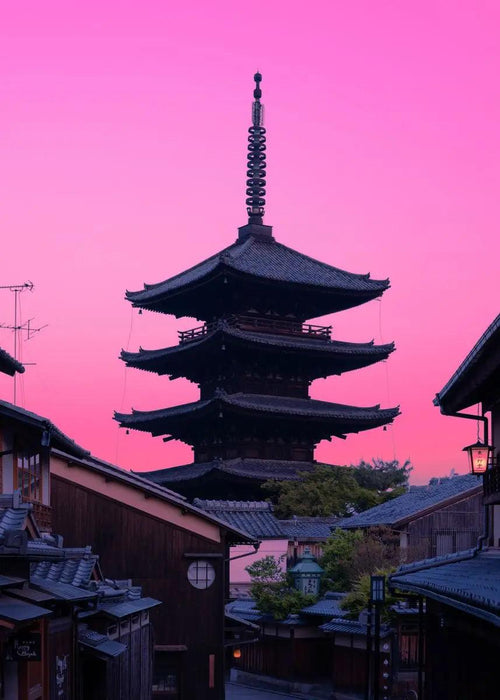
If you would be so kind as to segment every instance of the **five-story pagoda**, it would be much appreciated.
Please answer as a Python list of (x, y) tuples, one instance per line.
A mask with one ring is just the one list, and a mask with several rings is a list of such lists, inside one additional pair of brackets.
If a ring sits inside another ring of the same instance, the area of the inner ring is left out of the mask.
[(297, 478), (297, 472), (314, 468), (314, 448), (319, 441), (388, 424), (398, 415), (398, 408), (357, 407), (309, 399), (309, 386), (314, 379), (364, 367), (387, 358), (394, 349), (394, 344), (353, 343), (331, 340), (331, 327), (308, 324), (306, 320), (353, 307), (378, 297), (389, 287), (389, 280), (371, 280), (369, 275), (353, 274), (312, 259), (274, 240), (271, 226), (263, 225), (266, 165), (266, 132), (263, 126), (260, 83), (261, 75), (257, 72), (248, 142), (247, 191), (248, 224), (240, 228), (237, 241), (212, 257), (163, 282), (126, 294), (126, 298), (137, 308), (198, 319), (203, 324), (179, 334), (179, 345), (157, 350), (121, 351), (125, 365), (176, 378), (182, 376), (199, 385), (201, 396), (197, 402), (155, 410), (114, 415), (121, 426), (187, 442), (194, 449), (194, 463), (140, 474), (192, 498), (261, 499), (260, 485), (264, 480)]

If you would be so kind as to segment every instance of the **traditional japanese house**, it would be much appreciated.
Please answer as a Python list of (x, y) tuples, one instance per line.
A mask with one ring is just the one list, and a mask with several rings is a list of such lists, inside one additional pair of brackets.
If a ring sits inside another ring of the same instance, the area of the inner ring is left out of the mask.
[(260, 484), (267, 479), (290, 479), (314, 467), (314, 448), (319, 441), (386, 425), (398, 415), (398, 408), (358, 407), (310, 399), (309, 386), (315, 379), (361, 368), (386, 359), (394, 349), (394, 344), (352, 343), (333, 339), (331, 327), (311, 323), (307, 320), (351, 308), (380, 297), (389, 286), (389, 280), (374, 280), (367, 274), (354, 274), (317, 261), (290, 248), (274, 239), (272, 227), (263, 223), (265, 199), (266, 131), (263, 126), (260, 83), (262, 78), (257, 72), (248, 148), (247, 201), (248, 223), (240, 228), (236, 242), (190, 269), (160, 283), (145, 285), (143, 290), (125, 294), (135, 308), (198, 319), (202, 324), (179, 334), (179, 345), (156, 350), (122, 351), (121, 357), (127, 366), (174, 377), (184, 377), (200, 386), (200, 400), (186, 405), (114, 415), (121, 426), (188, 443), (194, 450), (194, 464), (145, 474), (149, 479), (170, 487), (192, 499), (196, 496), (213, 499), (261, 500)]
[(146, 595), (163, 601), (164, 605), (150, 612), (155, 633), (154, 648), (153, 697), (171, 700), (222, 700), (224, 695), (226, 645), (231, 647), (233, 632), (226, 638), (224, 606), (229, 597), (229, 563), (231, 545), (255, 543), (255, 538), (191, 504), (183, 497), (136, 475), (90, 456), (78, 458), (54, 448), (51, 455), (51, 491), (53, 528), (64, 534), (67, 543), (74, 546), (83, 541), (90, 543), (99, 554), (102, 565), (120, 579), (133, 579)]
[[(483, 475), (484, 501), (486, 506), (485, 529), (475, 548), (463, 552), (422, 561), (400, 568), (391, 578), (391, 586), (424, 599), (426, 611), (424, 628), (426, 655), (420, 655), (420, 683), (419, 696), (428, 700), (476, 700), (493, 700), (497, 698), (500, 681), (498, 662), (500, 651), (500, 486), (498, 458), (498, 443), (500, 437), (500, 317), (498, 315), (441, 391), (437, 394), (435, 402), (446, 415), (478, 420), (484, 424), (484, 444), (493, 443), (493, 461)], [(478, 403), (481, 409), (478, 414), (462, 412)]]
[(358, 529), (365, 530), (376, 527), (388, 527), (399, 535), (401, 562), (408, 562), (428, 557), (453, 553), (474, 547), (484, 528), (484, 511), (482, 503), (482, 486), (475, 475), (468, 474), (441, 478), (432, 478), (427, 485), (411, 486), (407, 493), (355, 515), (339, 520), (335, 526), (344, 529)]
[[(230, 596), (228, 571), (231, 545), (255, 543), (255, 538), (189, 503), (184, 497), (120, 468), (97, 459), (64, 434), (50, 420), (0, 400), (0, 438), (3, 449), (0, 458), (0, 471), (5, 489), (17, 489), (37, 520), (37, 532), (49, 533), (53, 530), (63, 536), (66, 544), (73, 548), (89, 544), (99, 555), (103, 569), (123, 581), (131, 579), (142, 588), (144, 595), (167, 603), (151, 611), (151, 620), (155, 629), (153, 695), (171, 700), (221, 700), (224, 696), (225, 629), (224, 606)], [(125, 635), (129, 620), (129, 633), (136, 629), (138, 612), (129, 603), (111, 623), (111, 611), (99, 615), (91, 629), (99, 635), (112, 626)], [(95, 668), (89, 678), (97, 678)]]
[(63, 548), (63, 537), (48, 534), (41, 537), (31, 503), (23, 502), (19, 493), (0, 495), (0, 664), (1, 696), (10, 700), (88, 700), (147, 700), (151, 697), (153, 654), (153, 640), (149, 611), (160, 604), (158, 600), (142, 597), (140, 588), (127, 581), (111, 581), (103, 578), (98, 559), (89, 547)]

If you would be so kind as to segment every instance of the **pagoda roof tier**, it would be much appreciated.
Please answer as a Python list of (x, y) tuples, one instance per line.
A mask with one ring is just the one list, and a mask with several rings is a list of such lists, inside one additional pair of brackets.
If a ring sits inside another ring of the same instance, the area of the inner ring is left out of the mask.
[(357, 407), (309, 399), (242, 393), (228, 394), (218, 391), (214, 398), (164, 409), (149, 411), (134, 411), (130, 414), (115, 413), (115, 418), (122, 427), (149, 432), (154, 436), (167, 435), (193, 445), (199, 441), (202, 435), (213, 436), (220, 433), (226, 435), (229, 427), (239, 425), (241, 432), (253, 431), (261, 435), (282, 434), (284, 424), (295, 431), (307, 435), (316, 442), (334, 436), (344, 438), (345, 434), (375, 428), (391, 422), (399, 413), (399, 408), (381, 409), (378, 405), (371, 407)]
[(172, 378), (185, 377), (194, 382), (201, 382), (205, 377), (208, 367), (219, 360), (226, 365), (232, 355), (254, 362), (260, 361), (265, 367), (273, 356), (279, 359), (281, 365), (292, 370), (299, 368), (310, 380), (361, 368), (386, 359), (394, 349), (394, 343), (375, 345), (373, 341), (364, 343), (355, 343), (331, 340), (327, 338), (311, 337), (306, 334), (299, 336), (290, 336), (282, 334), (253, 332), (232, 326), (223, 321), (202, 329), (203, 333), (188, 342), (182, 342), (178, 345), (156, 350), (147, 350), (140, 348), (139, 352), (129, 352), (122, 350), (121, 358), (128, 366), (164, 375), (169, 374)]
[(286, 480), (299, 480), (301, 472), (308, 472), (313, 471), (317, 464), (313, 462), (256, 459), (252, 458), (236, 458), (228, 460), (217, 459), (205, 462), (196, 463), (138, 473), (142, 477), (161, 485), (200, 479), (211, 472), (220, 472), (245, 479), (262, 481), (271, 480), (281, 481)]
[(294, 313), (298, 318), (307, 319), (350, 308), (364, 303), (381, 295), (389, 286), (389, 280), (371, 280), (369, 274), (354, 274), (318, 261), (277, 242), (273, 238), (249, 235), (184, 272), (157, 284), (145, 284), (143, 291), (127, 292), (126, 297), (134, 306), (158, 312), (209, 320), (230, 313), (246, 312), (250, 307), (257, 309), (260, 314), (270, 309), (280, 313)]
[(261, 485), (268, 480), (280, 481), (299, 480), (302, 473), (313, 471), (318, 464), (314, 462), (290, 461), (248, 458), (235, 458), (226, 460), (221, 459), (138, 473), (138, 475), (164, 487), (170, 486), (190, 500), (197, 497), (210, 498), (229, 498), (243, 500), (262, 500), (263, 496)]

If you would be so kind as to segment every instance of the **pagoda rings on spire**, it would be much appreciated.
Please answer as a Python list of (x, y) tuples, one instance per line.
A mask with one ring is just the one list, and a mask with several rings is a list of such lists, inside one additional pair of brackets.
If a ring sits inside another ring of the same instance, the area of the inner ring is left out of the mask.
[(260, 73), (256, 73), (254, 77), (256, 85), (254, 92), (254, 102), (252, 106), (252, 125), (249, 129), (247, 164), (247, 187), (246, 191), (247, 197), (246, 201), (249, 224), (262, 225), (265, 205), (266, 167), (266, 131), (263, 125), (263, 105), (259, 102), (262, 95), (260, 87), (262, 77)]

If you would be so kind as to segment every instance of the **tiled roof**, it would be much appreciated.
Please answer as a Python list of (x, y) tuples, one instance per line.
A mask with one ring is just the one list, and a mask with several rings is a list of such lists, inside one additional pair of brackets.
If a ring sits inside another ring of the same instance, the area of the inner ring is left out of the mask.
[[(360, 636), (365, 636), (367, 632), (367, 625), (357, 621), (349, 620), (334, 618), (331, 621), (319, 626), (322, 630), (329, 633), (346, 634), (350, 634)], [(391, 630), (385, 625), (381, 625), (380, 635), (383, 639), (391, 634)]]
[(78, 643), (83, 646), (97, 653), (106, 657), (116, 657), (127, 651), (127, 645), (111, 640), (109, 640), (107, 636), (89, 629), (82, 630), (79, 630), (78, 637)]
[(400, 567), (397, 572), (390, 577), (390, 585), (402, 591), (415, 592), (440, 601), (500, 626), (500, 553), (490, 549), (480, 554), (473, 550), (468, 552), (436, 558)]
[[(213, 346), (219, 347), (224, 342), (227, 350), (234, 344), (245, 347), (248, 353), (260, 348), (285, 353), (289, 356), (296, 354), (302, 358), (321, 363), (317, 370), (318, 376), (329, 370), (337, 372), (360, 368), (387, 358), (394, 349), (394, 343), (377, 345), (372, 342), (362, 343), (354, 343), (323, 339), (267, 333), (259, 333), (232, 327), (220, 320), (218, 327), (199, 338), (190, 342), (155, 350), (147, 350), (140, 348), (138, 352), (130, 352), (122, 350), (120, 357), (128, 366), (160, 373), (175, 373), (191, 361), (193, 357)], [(310, 371), (314, 371), (313, 363)]]
[(115, 419), (124, 427), (151, 432), (155, 435), (168, 434), (172, 428), (178, 437), (178, 430), (171, 427), (181, 425), (180, 418), (187, 416), (191, 426), (194, 415), (206, 416), (214, 412), (219, 413), (221, 408), (232, 409), (251, 412), (253, 418), (268, 416), (289, 417), (296, 419), (310, 418), (318, 421), (331, 423), (331, 433), (340, 436), (346, 433), (369, 429), (389, 423), (399, 414), (399, 408), (382, 409), (377, 405), (370, 407), (359, 407), (309, 399), (244, 393), (227, 394), (220, 392), (212, 399), (199, 401), (163, 409), (148, 411), (137, 411), (133, 409), (132, 414), (115, 413)]
[(332, 527), (334, 527), (339, 520), (336, 516), (322, 517), (294, 516), (292, 519), (280, 520), (280, 526), (287, 534), (290, 539), (307, 540), (311, 540), (315, 539), (322, 540), (326, 540), (331, 534)]
[(273, 514), (271, 504), (266, 502), (248, 501), (235, 501), (205, 500), (197, 498), (193, 502), (195, 506), (214, 514), (231, 525), (239, 528), (260, 539), (286, 539), (287, 535), (282, 530), (279, 522)]
[(340, 608), (340, 604), (346, 593), (327, 593), (324, 598), (321, 599), (312, 605), (306, 607), (301, 610), (301, 614), (308, 615), (326, 616), (340, 618), (346, 615), (346, 612)]
[(226, 605), (226, 612), (245, 620), (253, 622), (258, 621), (263, 617), (262, 613), (257, 608), (254, 599), (238, 599), (232, 602), (231, 602)]
[(52, 611), (23, 600), (4, 595), (0, 595), (0, 618), (13, 622), (27, 622), (45, 616), (50, 615)]
[(61, 431), (50, 420), (5, 401), (0, 401), (0, 423), (4, 418), (37, 428), (41, 431), (47, 431), (50, 435), (50, 446), (64, 450), (71, 455), (80, 456), (88, 455), (89, 453)]
[(87, 586), (91, 579), (94, 568), (98, 559), (97, 555), (84, 554), (80, 558), (64, 560), (56, 562), (50, 561), (42, 561), (31, 565), (31, 578), (42, 578), (47, 581), (68, 584), (75, 586)]
[(146, 472), (141, 472), (141, 476), (158, 484), (167, 484), (175, 487), (175, 483), (194, 480), (198, 479), (213, 471), (223, 472), (243, 478), (263, 480), (297, 480), (300, 472), (312, 471), (317, 465), (312, 462), (269, 460), (246, 458), (238, 458), (230, 460), (215, 460), (208, 462), (189, 464)]
[[(492, 384), (496, 383), (498, 399), (498, 387), (500, 363), (500, 313), (484, 333), (444, 387), (436, 396), (434, 404), (440, 406), (443, 413), (456, 412), (484, 400), (483, 394), (493, 388)], [(492, 380), (494, 374), (496, 379)]]
[(185, 271), (160, 283), (144, 285), (144, 290), (126, 293), (126, 297), (137, 306), (147, 305), (172, 292), (178, 292), (191, 284), (213, 275), (216, 271), (225, 269), (261, 279), (292, 284), (299, 286), (326, 288), (344, 293), (363, 294), (373, 297), (378, 296), (389, 287), (389, 280), (372, 280), (369, 275), (353, 274), (318, 261), (272, 240), (264, 241), (250, 236), (231, 245), (218, 253)]
[(16, 372), (21, 373), (25, 372), (25, 367), (8, 353), (8, 352), (1, 348), (0, 349), (0, 372), (13, 376)]
[(101, 601), (99, 607), (101, 611), (114, 618), (119, 619), (143, 611), (148, 610), (161, 604), (161, 601), (148, 597), (140, 598), (136, 600), (125, 599), (117, 602), (107, 601)]
[(24, 529), (26, 519), (32, 508), (31, 504), (21, 504), (17, 507), (0, 507), (0, 538), (4, 535), (7, 530), (20, 530)]
[(409, 491), (402, 495), (358, 514), (338, 521), (335, 526), (346, 529), (361, 528), (382, 525), (396, 525), (412, 519), (428, 509), (436, 506), (449, 500), (459, 498), (482, 490), (482, 484), (475, 475), (468, 474), (459, 476), (438, 479), (425, 486), (412, 486)]

